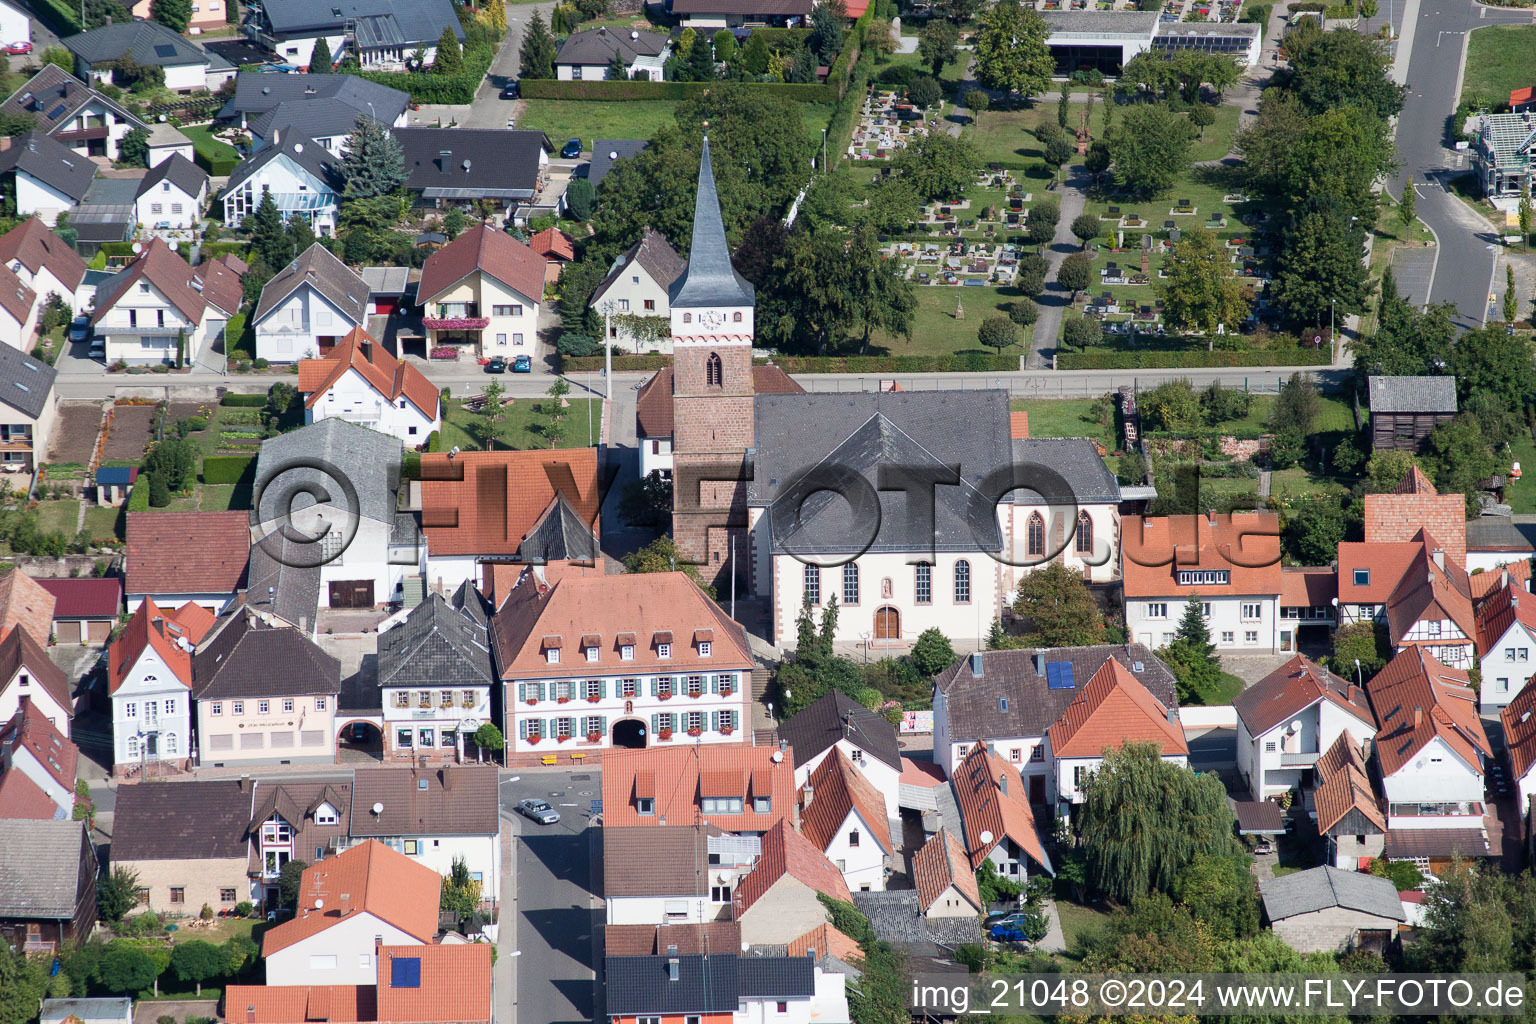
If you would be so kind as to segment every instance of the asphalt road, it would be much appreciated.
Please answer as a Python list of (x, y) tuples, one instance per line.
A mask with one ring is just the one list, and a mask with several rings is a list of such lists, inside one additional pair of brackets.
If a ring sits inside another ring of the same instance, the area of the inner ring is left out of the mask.
[[(595, 970), (600, 944), (601, 913), (593, 897), (598, 866), (593, 850), (601, 831), (588, 828), (590, 801), (601, 797), (601, 775), (597, 769), (575, 771), (538, 769), (502, 777), (501, 808), (516, 821), (516, 903), (512, 921), (518, 953), (514, 969), (515, 1002), (512, 1020), (552, 1024), (572, 1024), (603, 1019)], [(555, 807), (563, 819), (555, 825), (539, 825), (513, 812), (514, 805), (525, 797), (540, 797)]]
[[(1447, 190), (1449, 180), (1470, 168), (1468, 156), (1449, 147), (1450, 119), (1457, 105), (1469, 33), (1475, 29), (1498, 24), (1532, 24), (1533, 11), (1486, 7), (1471, 0), (1418, 0), (1407, 70), (1408, 93), (1398, 123), (1396, 140), (1403, 166), (1389, 188), (1398, 197), (1410, 173), (1418, 191), (1416, 214), (1436, 234), (1438, 254), (1430, 293), (1430, 302), (1452, 302), (1457, 308), (1456, 322), (1463, 327), (1479, 327), (1487, 316), (1497, 237), (1490, 225)], [(1404, 25), (1405, 45), (1410, 26)]]

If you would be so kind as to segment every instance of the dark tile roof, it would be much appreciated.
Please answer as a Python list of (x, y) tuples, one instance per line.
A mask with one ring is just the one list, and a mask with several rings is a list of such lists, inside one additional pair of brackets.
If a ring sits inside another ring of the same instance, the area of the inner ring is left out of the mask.
[(350, 269), (324, 246), (317, 242), (272, 277), (263, 288), (252, 319), (257, 324), (275, 307), (303, 285), (310, 285), (356, 325), (366, 322), (369, 290), (365, 281)]
[(600, 185), (603, 180), (612, 170), (617, 161), (632, 158), (648, 146), (648, 140), (625, 139), (617, 140), (598, 139), (594, 141), (592, 158), (588, 168), (588, 178), (595, 188)]
[[(950, 737), (956, 742), (967, 742), (994, 738), (1044, 736), (1104, 664), (1113, 656), (1166, 707), (1177, 706), (1176, 681), (1167, 666), (1141, 644), (1043, 649), (991, 651), (981, 653), (982, 676), (973, 675), (973, 657), (961, 658), (935, 678), (935, 685), (946, 697)], [(1035, 656), (1042, 655), (1042, 663), (1069, 662), (1073, 667), (1074, 688), (1050, 689)], [(1007, 698), (1007, 711), (1000, 710), (999, 699)]]
[[(743, 957), (733, 953), (704, 956), (607, 956), (604, 962), (608, 1012), (613, 1016), (735, 1013), (741, 999), (806, 998), (815, 993), (814, 964), (809, 957)], [(669, 975), (669, 960), (678, 960), (678, 978), (674, 982)]]
[(711, 160), (707, 135), (704, 140), (697, 183), (689, 267), (670, 289), (670, 302), (673, 307), (728, 306), (753, 306), (755, 292), (753, 286), (734, 269), (724, 227)]
[[(973, 527), (969, 517), (979, 485), (1011, 463), (1008, 395), (1001, 390), (827, 393), (758, 396), (754, 402), (756, 447), (748, 504), (769, 507), (773, 553), (829, 554), (857, 552), (1001, 551), (1002, 538), (993, 516)], [(795, 488), (809, 470), (823, 463), (838, 464), (864, 477), (882, 502), (878, 537), (865, 546), (864, 514), (823, 488), (802, 501)], [(959, 466), (961, 485), (935, 488), (932, 524), (923, 522), (924, 517), (906, 515), (901, 491), (877, 491), (881, 466), (933, 467), (936, 472)], [(809, 422), (819, 426), (811, 435), (804, 428)]]
[(935, 946), (952, 948), (959, 944), (984, 942), (979, 924), (974, 916), (959, 918), (924, 918), (919, 909), (919, 896), (916, 890), (854, 892), (852, 896), (855, 906), (866, 915), (877, 938), (905, 950), (926, 951)]
[(385, 19), (394, 23), (393, 32), (399, 36), (397, 43), (435, 45), (445, 28), (450, 28), (461, 42), (465, 37), (449, 0), (334, 0), (328, 3), (316, 3), (311, 0), (267, 0), (264, 7), (274, 31), (280, 36), (287, 34), (305, 35), (316, 29), (343, 29), (347, 23)]
[[(350, 782), (290, 780), (278, 783), (259, 781), (254, 784), (254, 801), (245, 835), (250, 846), (250, 864), (253, 871), (261, 869), (259, 836), (260, 826), (276, 814), (292, 828), (294, 849), (305, 853), (295, 855), (309, 861), (308, 852), (316, 848), (331, 848), (333, 840), (345, 840), (349, 834), (352, 786)], [(321, 804), (329, 804), (336, 812), (336, 824), (318, 824), (314, 816)]]
[(82, 822), (70, 820), (11, 820), (0, 820), (0, 919), (50, 919), (67, 921), (73, 918), (79, 893), (82, 858), (91, 857), (91, 848)]
[(667, 36), (653, 32), (636, 30), (608, 29), (605, 25), (594, 29), (573, 32), (560, 47), (555, 60), (556, 65), (607, 65), (618, 52), (628, 65), (641, 57), (654, 57), (660, 55), (667, 45)]
[[(351, 835), (355, 837), (498, 835), (498, 770), (493, 766), (442, 766), (434, 770), (384, 767), (359, 769), (354, 773)], [(370, 809), (379, 802), (385, 806), (382, 813), (375, 815)]]
[(1251, 736), (1260, 737), (1319, 700), (1324, 700), (1374, 728), (1375, 721), (1364, 691), (1307, 658), (1298, 655), (1237, 695), (1232, 702)]
[(139, 64), (170, 67), (212, 63), (213, 58), (180, 34), (156, 22), (136, 19), (108, 25), (64, 38), (61, 43), (88, 66), (110, 63), (128, 55)]
[[(1043, 466), (1059, 474), (1078, 504), (1117, 503), (1120, 499), (1120, 489), (1116, 477), (1111, 473), (1092, 442), (1086, 438), (1024, 438), (1011, 440), (1015, 463)], [(1012, 499), (1015, 504), (1051, 504), (1045, 495), (1027, 490), (1014, 491)]]
[[(252, 523), (271, 523), (286, 509), (291, 487), (306, 485), (335, 489), (338, 482), (326, 479), (327, 471), (310, 467), (311, 460), (323, 460), (345, 476), (356, 490), (357, 514), (379, 523), (392, 524), (395, 517), (401, 442), (396, 438), (335, 416), (263, 441), (257, 465), (256, 479), (281, 481), (281, 486), (270, 486), (261, 494), (260, 508), (249, 513)], [(293, 494), (295, 512), (315, 503), (310, 494)], [(333, 494), (332, 503), (341, 508), (344, 500)]]
[(245, 606), (251, 611), (273, 615), (290, 625), (312, 632), (317, 622), (322, 574), (322, 566), (306, 564), (315, 560), (308, 544), (296, 542), (278, 529), (251, 546)]
[(791, 744), (797, 769), (845, 738), (899, 772), (901, 768), (901, 758), (896, 727), (840, 691), (835, 690), (824, 695), (778, 726), (778, 736)]
[[(543, 131), (416, 127), (394, 129), (392, 135), (402, 146), (408, 188), (412, 190), (456, 190), (468, 194), (505, 198), (531, 198), (537, 191), (541, 152), (548, 153), (553, 147)], [(445, 151), (450, 154), (446, 159), (440, 155)]]
[(88, 269), (86, 262), (71, 247), (66, 244), (35, 215), (26, 219), (0, 238), (0, 263), (10, 264), (15, 260), (35, 275), (46, 269), (66, 288), (74, 291), (84, 279)]
[(339, 159), (334, 157), (319, 144), (308, 138), (298, 138), (282, 135), (280, 139), (262, 147), (240, 162), (230, 176), (225, 193), (238, 187), (258, 171), (274, 160), (285, 156), (339, 195), (342, 189)]
[(1346, 871), (1330, 866), (1321, 866), (1275, 878), (1261, 879), (1260, 890), (1266, 915), (1273, 921), (1335, 908), (1341, 908), (1399, 921), (1406, 919), (1395, 885), (1389, 879), (1355, 871)]
[(381, 687), (443, 684), (458, 686), (490, 686), (495, 681), (484, 612), (478, 593), (465, 585), (455, 595), (455, 602), (464, 602), (463, 607), (455, 607), (435, 592), (410, 612), (405, 621), (381, 635), (378, 642), (378, 676)]
[(38, 131), (33, 131), (8, 141), (9, 145), (0, 152), (0, 173), (21, 171), (53, 188), (77, 202), (84, 198), (96, 173), (96, 165), (51, 137)]
[[(194, 694), (198, 699), (312, 695), (333, 695), (339, 693), (340, 663), (295, 628), (266, 626), (240, 610), (217, 632), (207, 639), (193, 657)], [(273, 672), (273, 666), (282, 666), (282, 672)]]
[(601, 557), (599, 544), (590, 527), (561, 495), (557, 494), (539, 520), (517, 548), (516, 561), (525, 564), (540, 564), (563, 560), (587, 562)]
[[(1494, 550), (1518, 552), (1528, 555), (1536, 551), (1536, 523), (1517, 523), (1508, 518), (1492, 516), (1466, 522), (1466, 543), (1469, 550)], [(1488, 570), (1496, 575), (1498, 570)]]
[(221, 858), (247, 858), (246, 832), (251, 816), (253, 793), (238, 780), (196, 780), (172, 783), (122, 786), (117, 795), (111, 853), (113, 862), (141, 860), (191, 860)]
[(602, 830), (605, 898), (665, 896), (681, 897), (707, 895), (709, 888), (707, 837), (722, 831), (712, 826), (668, 825), (649, 827), (606, 827)]
[(13, 114), (29, 114), (35, 119), (39, 128), (49, 134), (66, 127), (81, 108), (94, 100), (134, 126), (144, 126), (144, 122), (117, 103), (94, 89), (57, 65), (48, 63), (0, 105), (0, 111)]
[(1382, 855), (1394, 859), (1404, 859), (1424, 857), (1485, 857), (1495, 855), (1490, 849), (1483, 828), (1445, 829), (1416, 829), (1394, 828), (1387, 832)]
[(743, 957), (739, 959), (737, 971), (739, 996), (743, 997), (770, 999), (775, 997), (800, 998), (813, 995), (815, 990), (814, 964), (809, 957)]
[(209, 183), (209, 174), (177, 151), (150, 169), (139, 184), (136, 195), (143, 196), (163, 181), (167, 181), (195, 199)]
[(357, 114), (367, 114), (371, 102), (374, 117), (386, 124), (393, 124), (409, 105), (409, 94), (353, 75), (277, 75), (243, 71), (236, 78), (235, 94), (218, 116), (224, 119), (238, 114), (257, 115), (273, 110), (280, 104), (297, 103), (325, 99), (345, 103)]
[[(270, 141), (275, 131), (279, 138), (296, 137), (318, 139), (348, 135), (356, 126), (358, 120), (369, 116), (366, 105), (360, 111), (350, 103), (338, 98), (314, 98), (281, 103), (250, 121), (249, 128), (254, 138)], [(377, 111), (378, 120), (387, 130), (394, 121), (383, 119), (387, 111)], [(353, 77), (336, 75), (319, 77)]]
[(41, 416), (48, 406), (57, 372), (53, 367), (18, 349), (3, 344), (0, 348), (0, 401), (33, 418)]
[(1368, 379), (1370, 410), (1379, 413), (1429, 413), (1442, 412), (1453, 413), (1457, 411), (1456, 378), (1452, 376), (1401, 376), (1397, 377), (1373, 376)]

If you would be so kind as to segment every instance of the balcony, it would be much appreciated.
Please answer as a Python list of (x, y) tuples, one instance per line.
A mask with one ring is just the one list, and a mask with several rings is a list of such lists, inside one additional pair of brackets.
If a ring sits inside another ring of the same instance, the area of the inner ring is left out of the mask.
[(291, 321), (283, 322), (268, 320), (257, 329), (258, 336), (309, 336), (312, 332), (312, 324), (307, 320), (296, 322)]
[(423, 327), (430, 330), (482, 330), (489, 326), (489, 318), (469, 316), (457, 316), (455, 317), (424, 317), (422, 321)]
[(1312, 767), (1320, 756), (1321, 751), (1312, 751), (1310, 752), (1282, 752), (1280, 762), (1282, 767)]
[(152, 337), (167, 337), (174, 338), (179, 331), (186, 330), (190, 333), (195, 330), (195, 326), (174, 324), (156, 325), (136, 325), (110, 324), (97, 327), (97, 333), (106, 337), (123, 336)]

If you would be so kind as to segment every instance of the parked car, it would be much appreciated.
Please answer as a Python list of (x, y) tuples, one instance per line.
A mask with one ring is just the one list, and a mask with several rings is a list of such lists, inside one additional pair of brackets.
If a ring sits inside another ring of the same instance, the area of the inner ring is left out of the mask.
[(531, 357), (527, 355), (519, 355), (514, 357), (511, 368), (513, 373), (531, 373)]
[(570, 138), (561, 150), (561, 157), (565, 159), (574, 159), (580, 157), (583, 149), (582, 141), (578, 138)]
[(7, 44), (4, 49), (4, 52), (9, 55), (23, 55), (31, 53), (34, 49), (33, 44), (29, 41), (18, 41)]
[(98, 337), (91, 340), (89, 350), (89, 357), (95, 359), (105, 359), (104, 341)]
[(485, 372), (491, 374), (501, 374), (506, 372), (507, 368), (507, 362), (503, 357), (495, 356), (486, 363)]
[(527, 798), (520, 801), (517, 806), (518, 812), (536, 822), (547, 825), (560, 822), (560, 816), (546, 801), (535, 798)]
[(84, 340), (90, 335), (91, 331), (89, 320), (83, 316), (74, 320), (70, 326), (68, 335), (70, 342), (79, 342)]
[(519, 94), (519, 86), (517, 81), (512, 81), (507, 84), (501, 92), (500, 97), (507, 100), (516, 99)]
[(516, 120), (510, 117), (507, 121), (506, 126), (507, 130), (515, 130), (516, 126)]

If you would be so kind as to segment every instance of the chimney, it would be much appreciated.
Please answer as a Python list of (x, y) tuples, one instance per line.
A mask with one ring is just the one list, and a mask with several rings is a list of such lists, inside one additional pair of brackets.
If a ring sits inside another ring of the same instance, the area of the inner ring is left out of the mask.
[(1423, 714), (1422, 707), (1416, 706), (1414, 709), (1414, 726), (1416, 730), (1422, 726), (1423, 718)]
[(808, 808), (813, 801), (814, 795), (814, 788), (808, 781), (807, 784), (801, 788), (800, 797), (800, 809)]
[(445, 794), (451, 790), (454, 773), (450, 770), (450, 766), (444, 764), (439, 773), (442, 789)]
[(452, 151), (447, 149), (439, 150), (439, 160), (440, 170), (442, 174), (447, 175), (451, 174), (452, 162)]
[(680, 975), (680, 960), (677, 958), (669, 958), (668, 963), (668, 974), (670, 982), (678, 982)]
[(984, 659), (983, 652), (978, 651), (971, 653), (970, 660), (971, 673), (973, 678), (982, 678), (984, 675)]
[(239, 781), (239, 791), (243, 794), (249, 793), (251, 786), (250, 776), (247, 774), (242, 774)]
[(1501, 568), (1501, 580), (1500, 585), (1501, 589), (1508, 587), (1509, 581), (1509, 576), (1507, 568)]
[(1213, 509), (1208, 509), (1208, 522), (1210, 526), (1215, 527), (1217, 523), (1217, 512)]
[(256, 1014), (254, 1005), (248, 1005), (246, 1012), (246, 1021), (250, 1024), (254, 1024), (256, 1018)]
[(1445, 557), (1443, 549), (1438, 548), (1433, 551), (1432, 556), (1434, 563), (1439, 569), (1443, 571), (1445, 566)]
[(1034, 662), (1035, 674), (1040, 677), (1044, 677), (1046, 673), (1045, 662), (1045, 654), (1042, 652), (1037, 652), (1034, 656)]
[(20, 694), (18, 697), (18, 710), (24, 710), (26, 706), (30, 704), (31, 698), (29, 694)]

